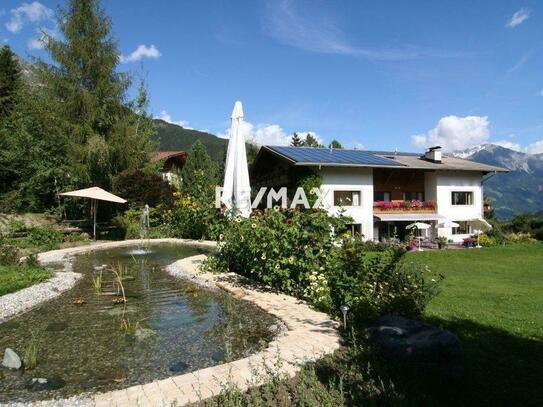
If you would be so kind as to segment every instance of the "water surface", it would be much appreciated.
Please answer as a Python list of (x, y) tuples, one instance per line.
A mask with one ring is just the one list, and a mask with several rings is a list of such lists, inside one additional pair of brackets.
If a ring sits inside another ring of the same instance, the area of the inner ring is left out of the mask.
[[(129, 247), (90, 252), (73, 258), (73, 270), (84, 274), (84, 278), (74, 288), (58, 298), (0, 325), (0, 352), (11, 346), (22, 358), (33, 336), (38, 339), (37, 365), (35, 369), (15, 372), (0, 367), (0, 402), (15, 401), (28, 401), (46, 398), (66, 397), (85, 391), (106, 391), (196, 370), (243, 357), (262, 349), (273, 337), (274, 318), (252, 304), (238, 300), (219, 290), (206, 290), (188, 281), (173, 278), (165, 272), (164, 266), (178, 259), (200, 253), (197, 249), (175, 245), (162, 244), (144, 249)], [(32, 378), (54, 378), (53, 383), (63, 387), (56, 389), (28, 388)], [(122, 270), (126, 304), (114, 305), (114, 300), (122, 296), (112, 271), (113, 267)], [(92, 284), (93, 278), (100, 274), (102, 269), (103, 285), (101, 294), (97, 294)]]

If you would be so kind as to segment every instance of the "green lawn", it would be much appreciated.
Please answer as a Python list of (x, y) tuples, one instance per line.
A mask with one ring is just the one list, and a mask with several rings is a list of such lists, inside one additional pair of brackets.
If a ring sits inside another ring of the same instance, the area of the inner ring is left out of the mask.
[(453, 250), (409, 253), (406, 260), (424, 263), (445, 276), (439, 295), (431, 301), (426, 312), (426, 319), (430, 322), (451, 330), (459, 336), (464, 346), (466, 374), (464, 380), (457, 384), (445, 383), (433, 383), (430, 389), (426, 388), (424, 392), (430, 394), (431, 404), (482, 405), (543, 405), (543, 243), (535, 243), (500, 247), (466, 250)]
[(45, 280), (51, 276), (51, 272), (39, 267), (15, 266), (0, 266), (0, 295), (11, 293)]

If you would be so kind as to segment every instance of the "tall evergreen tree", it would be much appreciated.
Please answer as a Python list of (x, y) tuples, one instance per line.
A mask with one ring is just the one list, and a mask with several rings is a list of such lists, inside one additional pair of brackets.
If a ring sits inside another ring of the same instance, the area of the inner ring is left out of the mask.
[(192, 146), (185, 164), (181, 172), (182, 182), (182, 189), (183, 193), (201, 197), (209, 197), (213, 195), (215, 186), (218, 184), (218, 168), (216, 162), (211, 159), (203, 143), (198, 140)]
[(303, 141), (302, 145), (306, 147), (317, 147), (321, 148), (324, 147), (323, 145), (319, 143), (316, 137), (309, 133), (308, 132), (304, 140)]
[(20, 67), (15, 55), (8, 46), (0, 47), (0, 119), (3, 119), (9, 116), (13, 110), (18, 100), (22, 85), (21, 74)]
[(299, 147), (303, 145), (303, 141), (300, 137), (296, 131), (292, 136), (290, 145), (293, 147)]
[(41, 78), (56, 105), (56, 110), (64, 125), (63, 131), (71, 138), (70, 150), (72, 158), (80, 171), (76, 171), (80, 184), (92, 183), (108, 188), (114, 175), (126, 169), (136, 168), (142, 165), (148, 160), (152, 145), (148, 140), (149, 132), (140, 132), (141, 120), (136, 120), (140, 114), (134, 113), (131, 104), (126, 102), (126, 92), (130, 82), (129, 76), (115, 71), (119, 61), (119, 54), (116, 41), (111, 34), (111, 22), (101, 7), (100, 0), (69, 0), (65, 9), (61, 9), (57, 17), (58, 26), (62, 34), (62, 40), (45, 34), (45, 46), (54, 64), (39, 63)]

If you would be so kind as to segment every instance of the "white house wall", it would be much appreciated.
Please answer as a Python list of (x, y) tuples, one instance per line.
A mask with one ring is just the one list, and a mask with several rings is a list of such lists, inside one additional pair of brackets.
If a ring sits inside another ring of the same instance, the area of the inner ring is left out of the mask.
[[(450, 221), (466, 221), (478, 218), (483, 218), (483, 199), (482, 174), (478, 172), (458, 172), (449, 171), (445, 172), (436, 172), (436, 190), (438, 214)], [(473, 192), (473, 201), (471, 205), (452, 205), (451, 196), (453, 191), (466, 191)], [(471, 236), (468, 234), (452, 235), (452, 228), (441, 228), (437, 231), (439, 236), (444, 236), (456, 242), (460, 242), (465, 238)]]
[[(353, 217), (354, 223), (361, 224), (362, 232), (365, 238), (369, 240), (373, 240), (374, 229), (373, 228), (373, 170), (370, 168), (353, 168), (321, 167), (319, 173), (323, 179), (322, 191), (325, 195), (324, 206), (331, 215), (338, 215), (342, 210), (345, 216)], [(334, 191), (360, 191), (361, 206), (342, 207), (334, 206)]]

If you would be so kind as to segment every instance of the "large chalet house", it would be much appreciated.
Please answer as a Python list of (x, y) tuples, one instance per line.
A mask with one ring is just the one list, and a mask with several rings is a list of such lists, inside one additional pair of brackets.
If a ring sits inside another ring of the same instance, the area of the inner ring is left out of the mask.
[[(483, 187), (485, 179), (498, 172), (508, 172), (505, 168), (484, 164), (443, 154), (440, 147), (430, 148), (424, 155), (413, 153), (278, 146), (263, 146), (254, 162), (251, 173), (251, 182), (254, 187), (293, 187), (303, 174), (314, 173), (322, 176), (323, 184), (324, 206), (332, 216), (342, 213), (353, 218), (352, 232), (361, 233), (367, 240), (386, 240), (394, 237), (402, 239), (407, 232), (406, 226), (415, 222), (425, 222), (433, 227), (426, 232), (432, 238), (445, 237), (450, 241), (459, 242), (474, 233), (473, 224), (484, 216), (483, 201)], [(452, 223), (457, 223), (458, 227), (439, 227)]]

